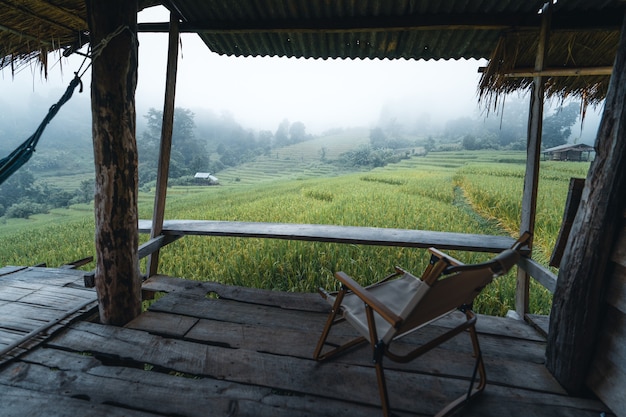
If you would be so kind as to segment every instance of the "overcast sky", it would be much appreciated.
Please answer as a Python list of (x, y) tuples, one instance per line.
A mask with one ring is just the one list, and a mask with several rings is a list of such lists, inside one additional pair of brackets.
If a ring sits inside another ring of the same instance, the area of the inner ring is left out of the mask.
[[(316, 60), (273, 58), (241, 58), (221, 56), (211, 52), (196, 34), (182, 34), (175, 106), (195, 109), (203, 108), (217, 112), (228, 111), (246, 128), (275, 130), (283, 119), (304, 122), (308, 133), (319, 133), (331, 127), (374, 126), (384, 106), (402, 110), (406, 114), (436, 122), (462, 117), (476, 117), (479, 113), (477, 102), (478, 67), (487, 62), (472, 60), (447, 61), (367, 60)], [(79, 56), (63, 59), (61, 71), (55, 55), (48, 81), (43, 80), (35, 64), (12, 77), (6, 68), (0, 75), (3, 97), (21, 97), (25, 100), (39, 99), (52, 103), (57, 101), (83, 60)], [(138, 116), (142, 116), (151, 107), (162, 110), (167, 56), (167, 35), (140, 33), (139, 37), (140, 47), (137, 99)], [(139, 21), (163, 22), (169, 20), (168, 13), (152, 9), (140, 13)], [(87, 73), (83, 82), (88, 86), (91, 74)], [(38, 120), (44, 115), (37, 115), (33, 118)]]

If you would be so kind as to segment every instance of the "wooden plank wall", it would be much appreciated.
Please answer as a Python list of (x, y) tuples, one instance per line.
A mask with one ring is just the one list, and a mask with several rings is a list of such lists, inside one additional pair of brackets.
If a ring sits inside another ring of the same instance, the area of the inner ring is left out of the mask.
[(619, 417), (626, 417), (626, 357), (626, 209), (623, 218), (620, 236), (611, 256), (611, 264), (608, 270), (610, 274), (608, 288), (606, 294), (606, 317), (604, 321), (587, 381), (588, 385), (609, 408)]

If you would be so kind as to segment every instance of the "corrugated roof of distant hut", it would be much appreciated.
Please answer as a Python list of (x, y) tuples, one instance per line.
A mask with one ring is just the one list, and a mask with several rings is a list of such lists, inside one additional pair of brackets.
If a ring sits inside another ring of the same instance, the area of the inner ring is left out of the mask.
[(593, 146), (582, 144), (565, 144), (550, 148), (544, 150), (543, 153), (554, 153), (570, 151), (586, 152), (590, 152), (595, 150)]
[[(527, 88), (533, 80), (528, 77), (510, 76), (533, 68), (541, 19), (538, 11), (546, 0), (488, 0), (471, 2), (454, 0), (405, 0), (390, 2), (383, 0), (338, 0), (331, 2), (303, 0), (243, 0), (228, 2), (213, 0), (169, 0), (162, 3), (182, 17), (182, 32), (197, 32), (211, 51), (220, 54), (240, 56), (275, 56), (317, 58), (436, 59), (486, 58), (491, 60), (482, 75), (479, 87), (480, 97), (490, 103), (501, 94)], [(608, 85), (610, 68), (613, 64), (625, 2), (621, 0), (572, 0), (555, 3), (546, 66), (558, 72), (569, 71), (573, 74), (596, 73), (588, 76), (549, 76), (545, 78), (547, 96), (565, 97), (574, 96), (582, 97), (586, 103), (596, 103), (604, 98)], [(47, 53), (54, 50), (69, 51), (88, 42), (89, 37), (84, 0), (7, 0), (0, 3), (0, 68), (11, 67), (13, 71), (33, 60), (40, 60), (43, 69), (47, 68)], [(167, 24), (140, 25), (140, 30), (167, 30)], [(145, 0), (139, 2), (142, 8), (161, 2)]]

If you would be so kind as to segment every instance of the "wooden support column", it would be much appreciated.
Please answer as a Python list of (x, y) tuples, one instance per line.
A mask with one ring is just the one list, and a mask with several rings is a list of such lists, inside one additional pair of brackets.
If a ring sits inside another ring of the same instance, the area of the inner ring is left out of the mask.
[(605, 106), (596, 141), (596, 157), (589, 170), (579, 206), (561, 264), (550, 317), (550, 329), (546, 354), (546, 365), (560, 383), (572, 394), (582, 393), (597, 339), (597, 333), (603, 318), (603, 308), (607, 283), (609, 257), (622, 227), (620, 227), (626, 200), (626, 19), (625, 14), (619, 46), (606, 99)]
[[(175, 98), (179, 35), (179, 22), (177, 16), (173, 13), (170, 14), (170, 24), (168, 54), (165, 95), (159, 156), (156, 187), (152, 223), (151, 238), (155, 238), (161, 234), (163, 225), (166, 199), (172, 141), (175, 104)], [(156, 275), (158, 268), (159, 249), (152, 253), (148, 259), (148, 276)]]
[[(541, 142), (544, 99), (544, 82), (542, 76), (534, 76), (531, 88), (529, 115), (527, 133), (527, 156), (522, 205), (520, 228), (520, 233), (528, 231), (534, 234), (535, 224), (541, 150)], [(544, 5), (542, 17), (542, 21), (538, 43), (534, 70), (540, 73), (543, 69), (548, 43), (552, 4), (551, 1)], [(530, 277), (525, 270), (518, 268), (517, 278), (515, 307), (517, 315), (522, 319), (527, 315), (529, 306), (529, 287)], [(532, 250), (532, 237), (529, 245)]]
[(92, 125), (95, 171), (95, 228), (96, 264), (95, 281), (98, 297), (101, 323), (122, 326), (141, 313), (141, 284), (137, 254), (138, 242), (138, 219), (137, 206), (138, 184), (138, 162), (137, 158), (135, 92), (137, 81), (137, 1), (122, 0), (96, 1), (87, 1), (90, 36), (93, 58), (91, 90)]

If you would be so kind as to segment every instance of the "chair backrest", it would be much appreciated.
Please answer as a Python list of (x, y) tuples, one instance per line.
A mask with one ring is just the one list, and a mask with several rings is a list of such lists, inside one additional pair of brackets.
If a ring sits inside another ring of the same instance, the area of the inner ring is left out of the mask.
[[(412, 330), (464, 305), (469, 305), (482, 290), (495, 277), (505, 274), (516, 264), (520, 257), (520, 252), (510, 249), (499, 254), (490, 261), (479, 264), (453, 266), (445, 270), (431, 286), (416, 305), (406, 313), (401, 324), (395, 331), (394, 337)], [(389, 335), (385, 335), (387, 339), (386, 343), (390, 340)], [(445, 262), (445, 258), (438, 261)]]

